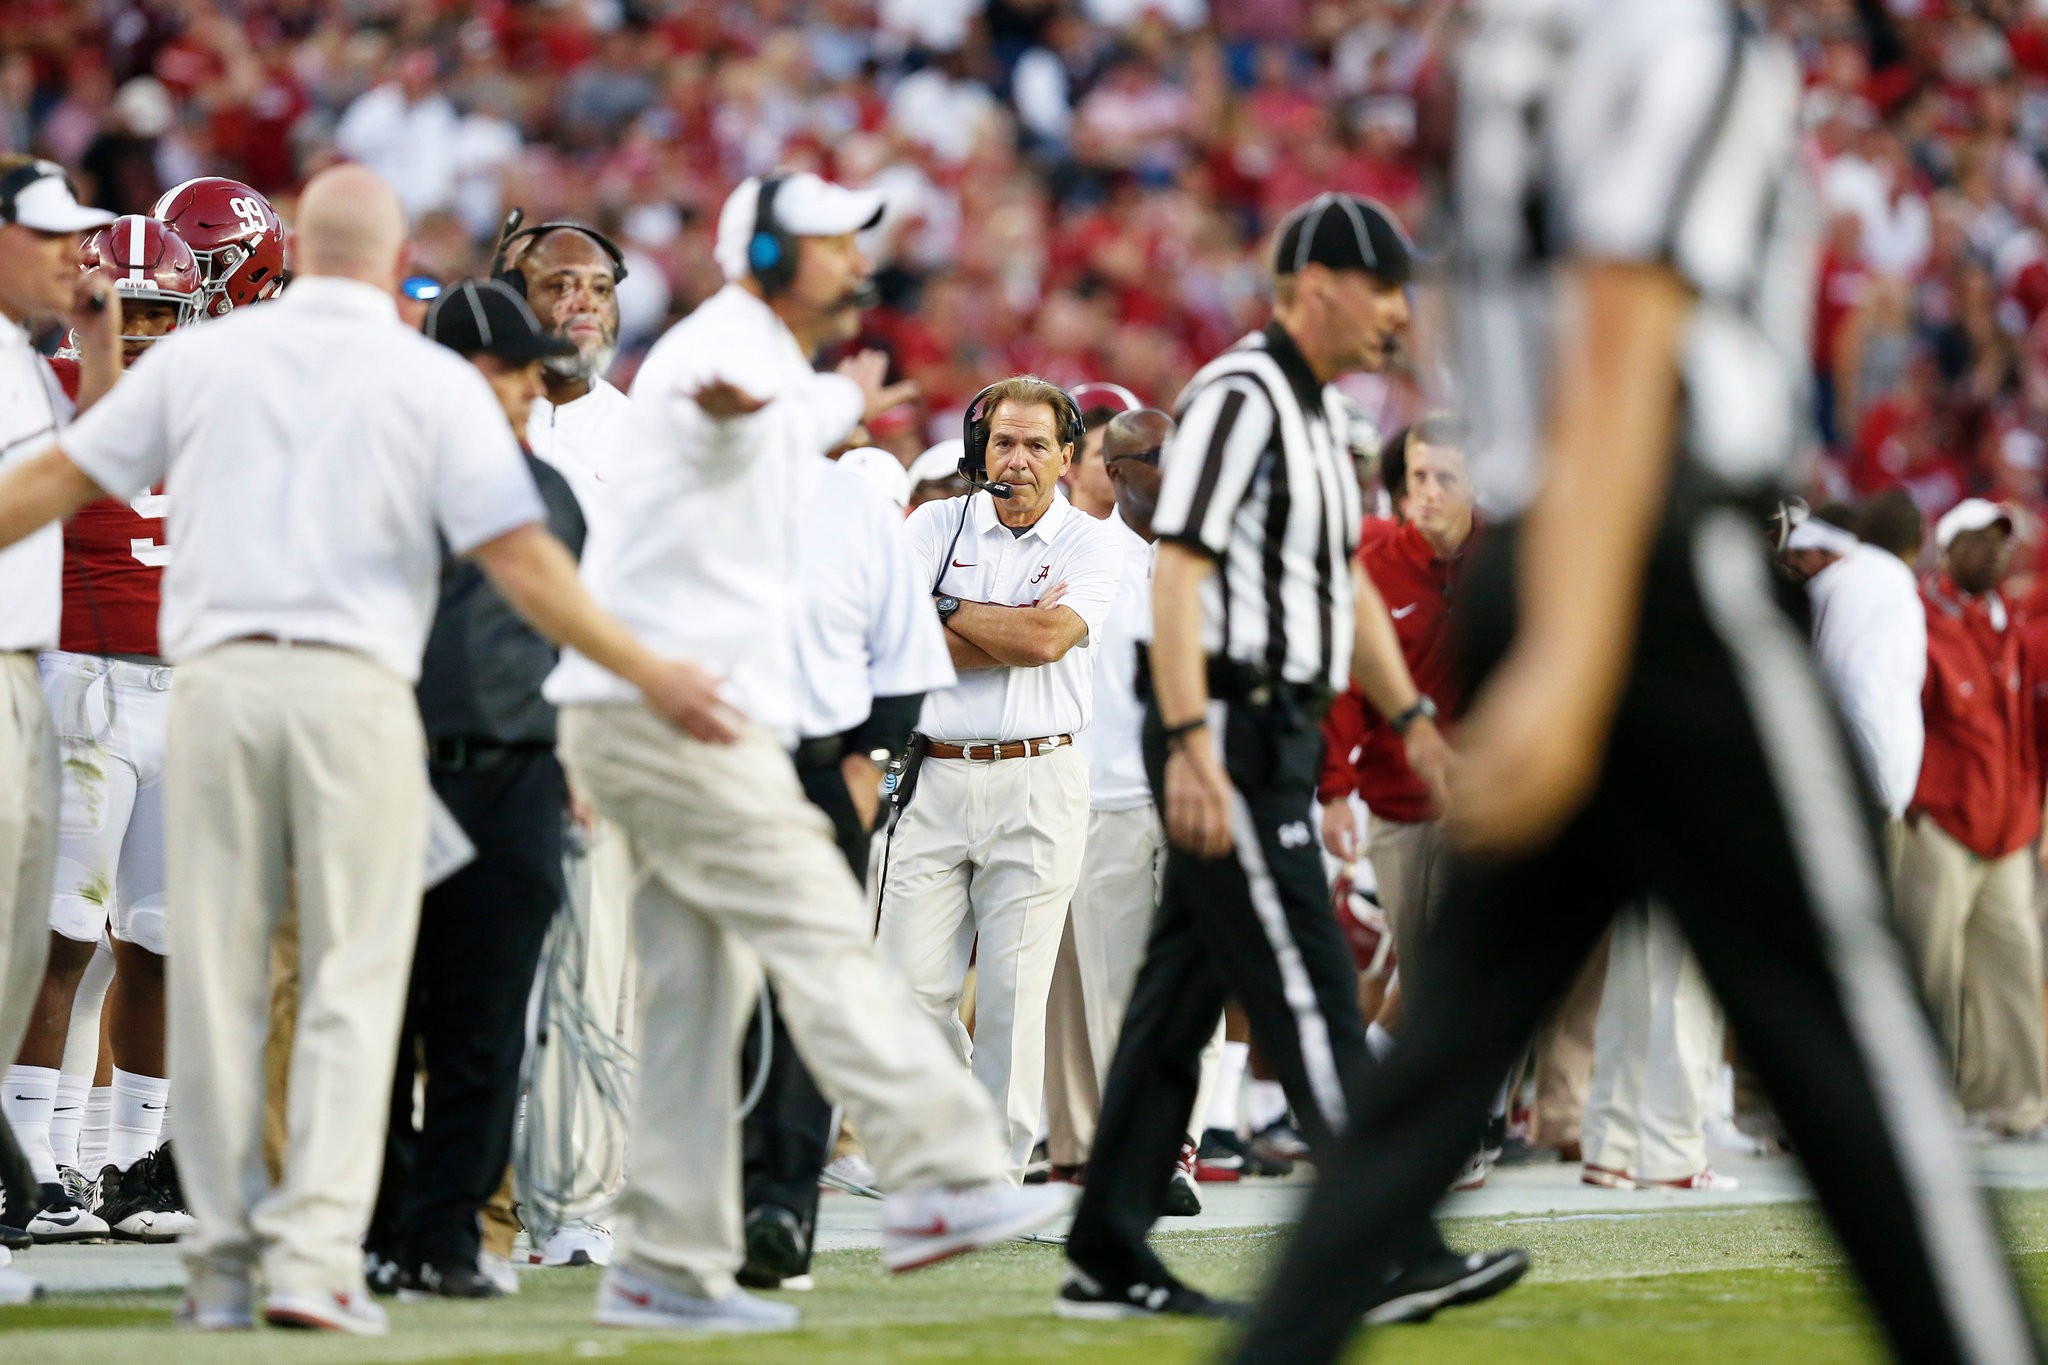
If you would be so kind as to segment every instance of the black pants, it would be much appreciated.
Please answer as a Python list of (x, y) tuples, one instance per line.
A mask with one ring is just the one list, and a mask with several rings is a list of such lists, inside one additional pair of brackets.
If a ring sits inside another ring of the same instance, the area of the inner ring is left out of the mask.
[[(1167, 1191), (1197, 1088), (1200, 1056), (1228, 996), (1243, 1007), (1260, 1053), (1277, 1073), (1310, 1147), (1325, 1160), (1352, 1104), (1344, 1089), (1370, 1064), (1357, 1003), (1355, 966), (1333, 914), (1310, 814), (1323, 750), (1318, 719), (1287, 702), (1228, 707), (1222, 731), (1226, 764), (1239, 799), (1233, 806), (1234, 853), (1213, 860), (1170, 848), (1162, 895), (1111, 1067), (1082, 1198), (1067, 1247), (1072, 1263), (1109, 1285), (1160, 1281), (1167, 1273), (1145, 1243)], [(1145, 717), (1146, 758), (1153, 792), (1164, 810), (1164, 742), (1156, 706)], [(1440, 1247), (1425, 1211), (1417, 1211), (1402, 1242), (1407, 1257)]]
[[(1448, 902), (1432, 923), (1402, 1043), (1368, 1088), (1336, 1159), (1327, 1169), (1237, 1360), (1308, 1365), (1337, 1359), (1388, 1256), (1389, 1236), (1432, 1205), (1481, 1132), (1497, 1079), (1545, 1013), (1563, 995), (1609, 920), (1646, 892), (1674, 911), (1783, 1119), (1896, 1354), (1912, 1362), (2035, 1360), (2035, 1340), (1953, 1129), (1946, 1079), (1889, 921), (1873, 807), (1841, 729), (1811, 667), (1801, 598), (1771, 575), (1755, 511), (1712, 507), (1662, 530), (1653, 553), (1637, 650), (1595, 796), (1553, 845), (1523, 859), (1454, 863)], [(1512, 527), (1492, 530), (1467, 572), (1463, 610), (1467, 665), (1479, 676), (1497, 664), (1512, 634)]]
[[(819, 1197), (818, 1180), (827, 1159), (832, 1138), (832, 1105), (824, 1098), (795, 1050), (778, 1012), (771, 1006), (772, 1052), (764, 1089), (742, 1128), (743, 1200), (748, 1212), (771, 1204), (793, 1212), (805, 1228), (807, 1247), (814, 1229)], [(865, 880), (871, 835), (861, 824), (841, 772), (835, 765), (799, 769), (798, 776), (808, 798), (832, 820), (837, 842), (856, 878)], [(741, 1076), (750, 1080), (756, 1075), (761, 1040), (758, 1026), (749, 1030), (742, 1054)]]
[[(475, 860), (425, 895), (392, 1094), (382, 1182), (367, 1241), (370, 1250), (404, 1265), (474, 1263), (479, 1249), (478, 1212), (500, 1185), (510, 1153), (528, 1001), (548, 926), (566, 899), (562, 860), (567, 784), (551, 750), (514, 751), (492, 768), (433, 774), (433, 787), (478, 850)], [(413, 1130), (414, 1085), (416, 1072), (425, 1073), (424, 1124)]]

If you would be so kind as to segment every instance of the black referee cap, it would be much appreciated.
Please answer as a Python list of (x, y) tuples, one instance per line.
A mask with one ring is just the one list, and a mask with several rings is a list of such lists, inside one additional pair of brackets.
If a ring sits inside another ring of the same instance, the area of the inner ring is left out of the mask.
[(433, 303), (424, 319), (423, 330), (428, 337), (467, 357), (485, 352), (512, 364), (576, 354), (575, 343), (548, 335), (525, 299), (507, 285), (494, 279), (464, 281), (445, 290)]
[(1291, 211), (1283, 220), (1277, 236), (1273, 266), (1276, 275), (1293, 275), (1312, 262), (1333, 269), (1362, 270), (1392, 284), (1404, 284), (1413, 276), (1413, 246), (1390, 212), (1374, 201), (1352, 194), (1324, 193)]

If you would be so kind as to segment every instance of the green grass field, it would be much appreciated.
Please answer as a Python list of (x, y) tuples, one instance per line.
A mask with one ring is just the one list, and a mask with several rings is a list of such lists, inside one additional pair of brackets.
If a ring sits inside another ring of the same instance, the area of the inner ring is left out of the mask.
[[(1072, 1324), (1049, 1315), (1059, 1255), (1052, 1247), (1015, 1245), (900, 1279), (887, 1275), (873, 1251), (819, 1257), (817, 1292), (792, 1297), (806, 1311), (806, 1331), (790, 1336), (701, 1340), (594, 1329), (588, 1322), (596, 1271), (529, 1274), (519, 1297), (488, 1304), (394, 1305), (394, 1335), (379, 1341), (270, 1332), (204, 1338), (172, 1329), (170, 1293), (63, 1298), (0, 1313), (0, 1359), (48, 1364), (118, 1360), (143, 1365), (314, 1365), (318, 1362), (427, 1362), (487, 1365), (583, 1359), (805, 1365), (895, 1365), (899, 1362), (1080, 1362), (1097, 1365), (1213, 1359), (1221, 1339), (1213, 1330), (1180, 1324)], [(1445, 1227), (1454, 1245), (1527, 1245), (1537, 1266), (1521, 1286), (1489, 1304), (1447, 1314), (1433, 1324), (1378, 1332), (1354, 1357), (1391, 1362), (1727, 1362), (1817, 1365), (1879, 1358), (1838, 1254), (1811, 1210), (1800, 1206), (1764, 1206), (1706, 1212), (1453, 1222)], [(1278, 1244), (1276, 1233), (1236, 1231), (1171, 1235), (1161, 1241), (1175, 1267), (1194, 1283), (1219, 1292), (1249, 1293)], [(2012, 1196), (2004, 1204), (2009, 1240), (2035, 1299), (2048, 1307), (2048, 1193)]]

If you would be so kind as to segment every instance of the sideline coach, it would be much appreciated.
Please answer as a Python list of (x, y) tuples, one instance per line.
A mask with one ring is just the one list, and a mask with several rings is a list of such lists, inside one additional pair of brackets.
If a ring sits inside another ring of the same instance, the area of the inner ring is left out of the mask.
[[(444, 548), (474, 557), (523, 617), (632, 680), (667, 717), (702, 728), (716, 703), (712, 683), (691, 664), (657, 660), (585, 595), (566, 550), (542, 529), (543, 507), (491, 388), (468, 362), (402, 324), (395, 303), (405, 220), (390, 187), (365, 168), (344, 165), (316, 175), (299, 201), (299, 275), (278, 302), (165, 338), (63, 441), (0, 479), (0, 547), (102, 494), (125, 498), (171, 479), (170, 536), (182, 548), (164, 575), (163, 653), (181, 668), (168, 728), (168, 882), (173, 943), (168, 1036), (181, 1099), (172, 1115), (182, 1175), (198, 1229), (182, 1241), (188, 1288), (180, 1318), (202, 1329), (250, 1327), (259, 1255), (270, 1322), (369, 1335), (388, 1330), (364, 1286), (361, 1242), (376, 1188), (385, 1113), (423, 881), (427, 816), (423, 737), (414, 690)], [(284, 1178), (268, 1190), (260, 1142), (271, 939), (284, 912), (287, 876), (295, 881), (304, 989), (293, 1053)]]

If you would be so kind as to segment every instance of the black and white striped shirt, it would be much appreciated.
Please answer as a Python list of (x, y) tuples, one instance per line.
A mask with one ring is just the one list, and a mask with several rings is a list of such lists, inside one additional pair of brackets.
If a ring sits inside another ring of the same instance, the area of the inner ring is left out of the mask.
[(1333, 394), (1318, 381), (1286, 331), (1276, 323), (1246, 338), (1205, 366), (1190, 382), (1176, 405), (1178, 427), (1162, 458), (1163, 483), (1152, 525), (1161, 539), (1194, 548), (1216, 561), (1217, 571), (1201, 589), (1203, 639), (1207, 655), (1253, 666), (1269, 679), (1341, 689), (1348, 679), (1354, 627), (1350, 565), (1361, 523), (1360, 497)]
[(1693, 473), (1734, 494), (1756, 494), (1782, 486), (1810, 454), (1810, 322), (1817, 211), (1797, 137), (1800, 78), (1795, 56), (1732, 0), (1485, 0), (1462, 59), (1453, 190), (1454, 311), (1461, 405), (1472, 419), (1468, 461), (1481, 502), (1495, 513), (1518, 513), (1535, 493), (1553, 359), (1573, 311), (1559, 266), (1569, 258), (1662, 262), (1679, 272), (1699, 296), (1682, 349), (1682, 446)]

